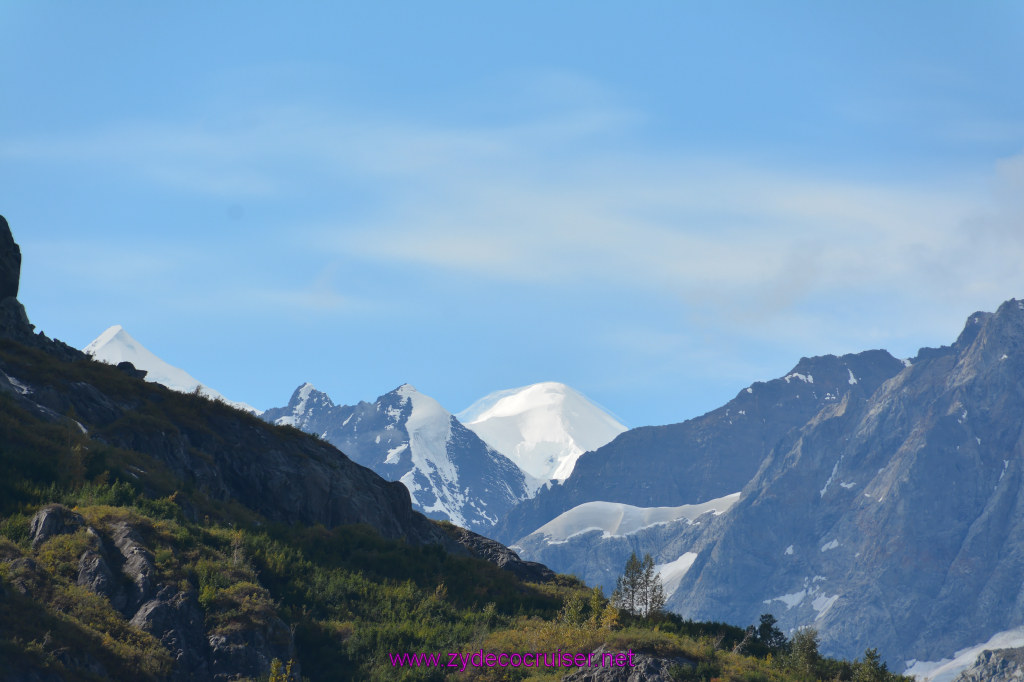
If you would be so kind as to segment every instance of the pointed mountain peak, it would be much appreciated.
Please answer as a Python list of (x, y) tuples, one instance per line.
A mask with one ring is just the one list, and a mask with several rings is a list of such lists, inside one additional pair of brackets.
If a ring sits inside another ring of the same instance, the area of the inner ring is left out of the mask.
[(330, 406), (334, 405), (329, 396), (325, 393), (316, 389), (311, 383), (305, 382), (295, 389), (289, 401), (288, 406), (294, 408), (304, 405), (311, 400), (324, 405)]
[(288, 408), (294, 417), (300, 417), (307, 412), (308, 407), (314, 406), (326, 408), (330, 408), (334, 407), (334, 403), (326, 393), (319, 391), (309, 382), (306, 382), (295, 389), (288, 403)]
[(19, 289), (22, 256), (19, 245), (15, 242), (9, 226), (5, 218), (0, 215), (0, 300), (7, 298), (17, 298)]
[(83, 349), (86, 354), (95, 356), (106, 346), (116, 340), (126, 343), (137, 343), (124, 329), (121, 325), (113, 325), (103, 332)]
[(220, 393), (204, 385), (187, 372), (166, 362), (143, 346), (120, 325), (112, 325), (81, 350), (99, 361), (114, 365), (129, 361), (135, 368), (146, 371), (146, 380), (183, 393), (190, 393), (198, 389), (209, 398), (222, 401), (240, 409), (255, 413), (260, 412), (248, 404), (228, 400)]

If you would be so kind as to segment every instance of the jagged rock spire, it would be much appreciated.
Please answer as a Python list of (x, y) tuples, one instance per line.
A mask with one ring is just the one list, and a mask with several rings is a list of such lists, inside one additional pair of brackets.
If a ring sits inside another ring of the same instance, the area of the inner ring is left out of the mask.
[(21, 261), (21, 252), (19, 246), (15, 242), (8, 223), (4, 217), (0, 214), (0, 300), (8, 298), (17, 298), (19, 288)]
[(20, 279), (21, 255), (20, 248), (14, 240), (9, 225), (4, 217), (0, 215), (0, 336), (17, 339), (23, 341), (33, 336), (33, 327), (29, 322), (23, 306), (17, 299)]

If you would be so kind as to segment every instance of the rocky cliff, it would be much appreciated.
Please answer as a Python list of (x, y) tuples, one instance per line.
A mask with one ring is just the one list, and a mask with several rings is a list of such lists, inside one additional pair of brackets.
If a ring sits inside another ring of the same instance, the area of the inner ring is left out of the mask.
[(910, 365), (879, 386), (865, 401), (843, 396), (778, 442), (733, 509), (710, 524), (703, 547), (669, 605), (686, 616), (745, 622), (771, 610), (786, 629), (812, 625), (821, 632), (823, 650), (853, 658), (876, 641), (882, 654), (898, 668), (905, 660), (935, 661), (1024, 623), (1024, 419), (1024, 301), (1009, 300), (994, 313), (975, 313), (953, 346), (922, 350)]

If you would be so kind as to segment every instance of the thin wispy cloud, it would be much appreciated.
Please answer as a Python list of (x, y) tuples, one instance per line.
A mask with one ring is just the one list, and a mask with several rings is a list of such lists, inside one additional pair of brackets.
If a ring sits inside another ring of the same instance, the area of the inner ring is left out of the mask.
[[(324, 246), (351, 257), (465, 273), (493, 282), (545, 284), (575, 288), (614, 286), (665, 295), (696, 309), (716, 309), (724, 320), (788, 318), (800, 307), (829, 299), (886, 291), (915, 300), (959, 306), (1024, 290), (1024, 276), (1018, 269), (1024, 246), (1012, 227), (1023, 182), (1020, 158), (1006, 160), (992, 170), (986, 193), (971, 185), (957, 189), (955, 177), (898, 183), (825, 175), (819, 170), (784, 166), (770, 169), (741, 158), (694, 155), (671, 149), (620, 151), (640, 116), (623, 108), (575, 108), (511, 124), (459, 128), (412, 125), (344, 112), (336, 114), (297, 107), (261, 109), (242, 120), (181, 127), (160, 122), (78, 135), (1, 142), (0, 153), (7, 158), (60, 160), (105, 165), (122, 174), (141, 173), (178, 191), (239, 198), (295, 195), (306, 187), (356, 186), (372, 177), (376, 184), (366, 212), (357, 219), (345, 217), (314, 237)], [(319, 294), (293, 298), (294, 304), (340, 308), (345, 297)]]

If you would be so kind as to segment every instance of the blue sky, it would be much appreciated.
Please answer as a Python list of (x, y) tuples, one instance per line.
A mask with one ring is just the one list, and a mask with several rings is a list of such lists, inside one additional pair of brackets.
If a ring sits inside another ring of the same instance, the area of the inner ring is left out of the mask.
[(902, 357), (954, 340), (968, 315), (1024, 293), (1024, 3), (1004, 2), (280, 3), (0, 2), (0, 205), (25, 253), (21, 297), (37, 327), (80, 348), (111, 324), (120, 324), (157, 354), (231, 397), (263, 408), (283, 404), (297, 385), (308, 379), (339, 402), (367, 401), (408, 381), (455, 412), (490, 391), (547, 380), (568, 382), (633, 426), (680, 421), (718, 406), (753, 381), (781, 376), (803, 356), (884, 348)]

